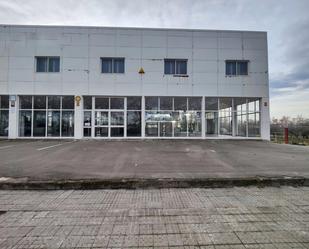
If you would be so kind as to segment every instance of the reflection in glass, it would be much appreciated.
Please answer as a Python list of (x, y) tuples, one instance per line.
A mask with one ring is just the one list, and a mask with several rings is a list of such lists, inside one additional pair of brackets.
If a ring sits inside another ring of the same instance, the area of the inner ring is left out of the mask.
[(150, 123), (146, 123), (145, 131), (145, 135), (151, 137), (157, 137), (158, 135), (158, 123), (156, 122), (148, 122)]
[(58, 57), (49, 57), (48, 68), (49, 66), (48, 71), (49, 72), (60, 72), (60, 58)]
[(123, 137), (124, 135), (124, 128), (122, 127), (111, 127), (111, 137)]
[(215, 111), (218, 110), (218, 98), (216, 97), (206, 97), (205, 100), (205, 110), (211, 110)]
[(91, 127), (91, 115), (92, 115), (91, 111), (84, 111), (84, 117), (83, 126), (86, 127)]
[(91, 128), (84, 128), (83, 131), (83, 136), (86, 137), (91, 137)]
[(188, 110), (201, 110), (202, 98), (200, 97), (192, 97), (188, 98), (188, 103), (189, 105)]
[(48, 111), (47, 114), (47, 136), (54, 137), (60, 136), (60, 111)]
[(95, 123), (96, 127), (97, 125), (99, 126), (108, 125), (108, 112), (98, 111), (96, 111), (95, 114)]
[(124, 112), (111, 112), (111, 125), (124, 125)]
[(146, 122), (151, 121), (172, 121), (173, 119), (173, 112), (163, 111), (159, 112), (155, 112), (147, 111), (145, 114), (145, 118)]
[(186, 114), (188, 125), (188, 132), (189, 136), (193, 136), (196, 137), (201, 136), (201, 125), (202, 127), (201, 120), (201, 112), (197, 112), (191, 111), (192, 112), (187, 112)]
[(246, 119), (247, 115), (246, 114), (238, 113), (236, 114), (237, 120), (236, 119), (237, 124), (236, 129), (236, 134), (234, 135), (239, 136), (244, 136), (245, 138), (247, 132), (246, 131), (247, 120)]
[(8, 109), (9, 107), (9, 96), (7, 95), (3, 95), (1, 96), (0, 97), (0, 109)]
[(251, 137), (259, 137), (260, 135), (260, 113), (253, 113), (248, 115), (248, 136)]
[(110, 98), (110, 109), (124, 109), (124, 98)]
[(173, 110), (173, 98), (171, 97), (160, 97), (160, 110)]
[(90, 96), (83, 96), (83, 105), (84, 109), (90, 109), (91, 111), (92, 107), (92, 97)]
[(205, 116), (206, 122), (206, 136), (217, 136), (218, 134), (218, 112), (206, 112)]
[(95, 130), (95, 136), (98, 137), (107, 137), (108, 135), (108, 128), (106, 127), (96, 127)]
[(74, 111), (63, 111), (62, 114), (62, 136), (65, 137), (73, 137), (74, 135)]
[(95, 109), (109, 109), (109, 98), (97, 97), (95, 99)]
[(127, 97), (127, 110), (141, 110), (141, 97)]
[(186, 111), (187, 109), (187, 98), (185, 97), (175, 97), (174, 100), (174, 110), (181, 110)]
[(19, 96), (19, 103), (20, 109), (32, 109), (32, 96)]
[(7, 110), (0, 110), (0, 137), (3, 136), (8, 136), (9, 120), (9, 111)]
[(228, 113), (220, 112), (220, 135), (232, 135), (232, 118), (231, 113)]
[(179, 112), (178, 115), (173, 115), (175, 116), (175, 120), (174, 135), (176, 137), (186, 137), (187, 135), (187, 119), (185, 113), (186, 112)]
[(172, 122), (160, 122), (160, 137), (172, 137), (173, 126)]
[(74, 96), (63, 96), (62, 99), (62, 109), (74, 109)]
[(141, 136), (141, 112), (139, 111), (128, 111), (127, 114), (127, 136), (131, 137), (132, 136)]
[(46, 96), (34, 96), (34, 109), (46, 109)]
[(59, 96), (48, 96), (48, 109), (60, 109), (60, 101), (61, 97)]
[(145, 100), (145, 109), (148, 110), (158, 110), (158, 97), (146, 97)]
[(38, 137), (45, 137), (46, 125), (46, 111), (34, 111), (33, 116), (33, 136)]
[(20, 111), (19, 120), (19, 136), (24, 137), (30, 137), (31, 135), (31, 126), (32, 112), (30, 111)]

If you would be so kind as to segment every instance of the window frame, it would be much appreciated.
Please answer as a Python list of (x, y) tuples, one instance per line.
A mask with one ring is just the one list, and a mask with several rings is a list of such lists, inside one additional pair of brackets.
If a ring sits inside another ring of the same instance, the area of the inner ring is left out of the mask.
[[(164, 75), (168, 75), (181, 76), (188, 76), (188, 59), (182, 59), (176, 58), (178, 59), (169, 58), (165, 58), (164, 61)], [(177, 62), (185, 62), (186, 68), (185, 73), (181, 73), (177, 72)], [(173, 62), (174, 66), (173, 64), (174, 69), (174, 73), (166, 73), (165, 67), (166, 63), (165, 65), (166, 62)]]
[[(225, 76), (231, 77), (244, 76), (249, 76), (249, 62), (251, 61), (247, 60), (225, 60)], [(235, 74), (227, 74), (227, 63), (235, 63)], [(241, 63), (246, 63), (247, 65), (247, 70), (246, 74), (242, 74), (238, 73), (240, 72), (239, 70), (240, 66), (238, 65)]]
[[(101, 73), (102, 74), (125, 74), (125, 57), (100, 57)], [(123, 60), (123, 72), (115, 72), (115, 64), (114, 66), (115, 60)], [(103, 72), (103, 60), (111, 60), (111, 64), (112, 68), (111, 67), (111, 72)]]
[[(35, 56), (35, 72), (38, 73), (60, 73), (61, 71), (61, 60), (60, 56)], [(49, 71), (49, 64), (50, 59), (59, 59), (59, 71)], [(38, 58), (46, 58), (47, 60), (47, 62), (46, 71), (38, 71)]]

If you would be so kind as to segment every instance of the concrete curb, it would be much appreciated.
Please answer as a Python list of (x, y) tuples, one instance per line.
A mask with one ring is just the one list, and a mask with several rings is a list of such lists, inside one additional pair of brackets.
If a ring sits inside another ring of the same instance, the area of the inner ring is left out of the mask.
[(301, 177), (249, 177), (245, 178), (168, 178), (156, 179), (134, 178), (91, 179), (69, 180), (29, 180), (25, 181), (11, 180), (0, 182), (0, 190), (67, 190), (74, 189), (78, 190), (105, 189), (151, 189), (174, 188), (220, 188), (243, 187), (249, 186), (266, 187), (295, 186), (293, 187), (309, 186), (309, 178)]

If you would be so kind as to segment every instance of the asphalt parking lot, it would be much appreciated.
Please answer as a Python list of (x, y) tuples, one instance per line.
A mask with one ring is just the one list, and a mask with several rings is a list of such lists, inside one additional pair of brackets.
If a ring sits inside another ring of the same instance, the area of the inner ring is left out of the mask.
[(129, 178), (161, 178), (210, 177), (217, 178), (263, 176), (300, 176), (309, 177), (309, 147), (275, 144), (263, 141), (213, 140), (140, 140), (124, 141), (82, 140), (78, 141), (70, 140), (0, 140), (0, 177), (39, 179), (82, 179)]

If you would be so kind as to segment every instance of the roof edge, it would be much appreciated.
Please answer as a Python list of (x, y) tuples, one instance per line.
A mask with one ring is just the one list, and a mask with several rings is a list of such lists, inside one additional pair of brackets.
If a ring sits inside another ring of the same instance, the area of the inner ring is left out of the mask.
[(91, 26), (71, 25), (51, 25), (47, 24), (47, 25), (43, 24), (38, 25), (30, 24), (1, 24), (0, 22), (0, 27), (6, 27), (4, 26), (13, 27), (22, 27), (43, 28), (76, 28), (97, 29), (117, 29), (138, 30), (147, 30), (168, 31), (190, 31), (201, 32), (205, 31), (216, 32), (248, 32), (263, 33), (267, 33), (267, 31), (255, 30), (229, 30), (213, 29), (209, 29), (191, 28), (193, 29), (187, 28), (166, 28), (146, 27), (123, 27), (117, 26), (119, 27), (113, 26)]

